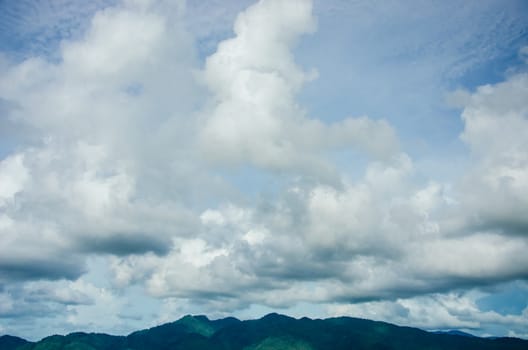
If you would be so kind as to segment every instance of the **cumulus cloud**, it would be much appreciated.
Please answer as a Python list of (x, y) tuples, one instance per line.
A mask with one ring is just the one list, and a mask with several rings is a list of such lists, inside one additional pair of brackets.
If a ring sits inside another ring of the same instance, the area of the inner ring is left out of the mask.
[[(235, 162), (250, 163), (268, 169), (297, 168), (310, 173), (321, 168), (336, 175), (336, 170), (317, 153), (355, 144), (383, 157), (390, 153), (397, 142), (393, 131), (387, 123), (362, 117), (328, 125), (318, 120), (306, 118), (302, 109), (295, 101), (295, 94), (310, 77), (295, 64), (291, 50), (300, 35), (316, 28), (309, 1), (288, 2), (262, 1), (240, 14), (235, 24), (235, 38), (224, 41), (206, 63), (203, 78), (212, 92), (212, 110), (204, 103), (205, 125), (201, 129), (186, 115), (195, 111), (199, 96), (206, 96), (197, 84), (192, 44), (179, 18), (181, 8), (168, 4), (152, 4), (132, 1), (96, 12), (86, 33), (80, 40), (63, 42), (59, 62), (53, 63), (37, 56), (8, 67), (0, 85), (1, 98), (16, 107), (7, 110), (7, 118), (20, 127), (32, 129), (37, 136), (31, 140), (19, 139), (21, 148), (2, 161), (2, 225), (5, 241), (2, 267), (16, 278), (75, 278), (83, 273), (82, 253), (126, 255), (150, 252), (160, 255), (168, 254), (174, 244), (173, 237), (193, 235), (209, 229), (187, 205), (187, 201), (215, 183), (206, 172), (210, 165), (196, 160), (199, 155), (194, 148), (195, 131), (207, 154), (218, 153), (211, 158), (232, 157)], [(53, 259), (75, 251), (70, 263), (59, 269)], [(254, 232), (245, 240), (262, 240)], [(35, 271), (30, 271), (35, 261), (42, 262)], [(187, 174), (205, 173), (202, 178)], [(144, 132), (150, 132), (153, 137), (142, 137)], [(239, 108), (248, 110), (245, 114), (237, 113)]]
[(522, 73), (512, 76), (502, 83), (480, 87), (471, 95), (464, 105), (462, 116), (466, 126), (461, 137), (469, 146), (477, 159), (477, 163), (471, 174), (468, 174), (464, 186), (464, 199), (469, 209), (474, 211), (473, 225), (484, 230), (498, 230), (505, 234), (524, 235), (528, 229), (525, 212), (528, 208), (528, 127), (528, 107), (525, 101), (528, 97), (528, 75)]
[[(2, 247), (2, 269), (10, 276), (23, 279), (44, 278), (77, 278), (83, 271), (82, 253), (139, 254), (148, 251), (163, 254), (169, 250), (170, 236), (184, 233), (172, 227), (184, 227), (193, 221), (178, 199), (168, 196), (163, 199), (155, 198), (160, 188), (175, 195), (179, 190), (169, 182), (177, 183), (177, 169), (186, 167), (168, 146), (176, 147), (183, 139), (185, 126), (181, 122), (194, 100), (192, 68), (195, 63), (191, 44), (178, 18), (178, 9), (171, 5), (127, 2), (119, 6), (105, 9), (96, 13), (87, 32), (81, 40), (62, 43), (60, 62), (52, 63), (43, 58), (31, 58), (7, 68), (0, 82), (1, 98), (14, 107), (7, 110), (5, 118), (20, 128), (33, 130), (35, 137), (30, 140), (18, 139), (19, 149), (2, 161), (0, 167), (3, 242)], [(169, 171), (173, 176), (161, 185), (158, 178)], [(71, 260), (61, 258), (72, 252)], [(142, 137), (146, 131), (151, 137)], [(176, 96), (177, 104), (171, 103)]]
[(483, 297), (482, 293), (478, 292), (452, 293), (439, 293), (413, 298), (400, 298), (393, 301), (378, 301), (346, 305), (340, 304), (328, 304), (327, 309), (329, 315), (352, 315), (370, 319), (383, 320), (399, 324), (404, 324), (430, 330), (441, 330), (462, 329), (474, 334), (485, 336), (496, 333), (500, 330), (511, 336), (526, 337), (525, 331), (527, 324), (526, 316), (528, 312), (528, 307), (519, 314), (509, 314), (503, 315), (491, 310), (485, 311), (481, 310), (478, 305), (478, 300)]
[[(526, 278), (528, 261), (522, 252), (527, 248), (527, 239), (516, 231), (511, 231), (512, 224), (489, 227), (474, 224), (475, 209), (482, 210), (490, 205), (489, 213), (501, 213), (493, 200), (485, 200), (490, 193), (477, 186), (468, 188), (465, 180), (453, 185), (431, 182), (423, 184), (415, 179), (413, 161), (404, 153), (389, 162), (373, 162), (366, 168), (363, 178), (358, 181), (348, 181), (342, 186), (320, 185), (294, 186), (287, 189), (281, 197), (270, 202), (265, 201), (252, 208), (229, 206), (204, 211), (200, 218), (209, 229), (204, 238), (210, 245), (209, 250), (223, 252), (198, 269), (201, 278), (182, 285), (172, 281), (186, 280), (177, 263), (169, 264), (163, 273), (152, 273), (151, 291), (184, 290), (188, 284), (194, 291), (207, 290), (224, 291), (218, 295), (207, 295), (212, 299), (217, 297), (278, 306), (273, 300), (282, 300), (282, 307), (296, 301), (319, 302), (338, 301), (347, 302), (417, 296), (429, 293), (487, 286), (506, 281)], [(485, 142), (478, 140), (480, 129), (474, 125), (482, 116), (475, 111), (486, 110), (505, 85), (512, 89), (508, 97), (523, 93), (523, 76), (514, 76), (504, 83), (479, 89), (469, 96), (470, 101), (479, 101), (481, 91), (490, 91), (486, 98), (465, 108), (462, 114), (466, 127), (462, 135), (478, 156), (474, 168), (495, 171), (498, 166), (510, 166), (508, 157), (504, 162), (504, 154), (524, 156), (524, 128), (512, 127), (505, 137), (499, 125), (508, 114), (518, 123), (525, 122), (523, 98), (503, 104), (510, 110), (493, 115), (486, 114)], [(490, 173), (484, 171), (473, 171), (468, 174), (473, 184), (484, 184)], [(225, 291), (224, 281), (230, 281), (236, 288)], [(470, 202), (466, 199), (477, 194), (480, 201)], [(517, 196), (518, 192), (511, 191), (501, 195)], [(193, 293), (186, 291), (184, 297), (192, 299)], [(487, 217), (477, 210), (479, 220)], [(459, 191), (453, 195), (452, 186)], [(480, 147), (493, 147), (483, 151)]]
[(0, 309), (0, 320), (8, 320), (3, 331), (9, 334), (16, 334), (36, 341), (42, 337), (58, 332), (62, 333), (82, 330), (87, 331), (99, 331), (103, 327), (112, 332), (122, 332), (123, 319), (118, 315), (133, 308), (127, 302), (114, 292), (106, 288), (97, 286), (83, 278), (73, 281), (35, 281), (20, 285), (13, 284), (0, 293), (1, 304)]
[(202, 147), (206, 155), (213, 160), (230, 164), (249, 163), (265, 169), (279, 170), (286, 169), (304, 169), (309, 172), (311, 167), (322, 174), (331, 170), (319, 153), (331, 149), (351, 147), (357, 147), (382, 158), (389, 158), (398, 147), (398, 142), (393, 130), (386, 122), (372, 120), (368, 118), (349, 118), (331, 125), (309, 117), (294, 98), (304, 83), (316, 77), (315, 71), (305, 72), (295, 62), (292, 52), (293, 46), (300, 36), (315, 30), (315, 20), (312, 15), (312, 5), (310, 1), (300, 0), (287, 2), (275, 1), (262, 1), (250, 7), (237, 17), (234, 27), (235, 37), (220, 43), (216, 52), (207, 59), (204, 75), (204, 80), (214, 95), (213, 106), (206, 110), (205, 125), (200, 135)]
[(27, 170), (24, 166), (23, 161), (23, 155), (18, 154), (4, 159), (0, 162), (0, 181), (2, 184), (0, 195), (0, 206), (6, 206), (8, 201), (13, 200), (14, 196), (22, 189), (29, 176)]

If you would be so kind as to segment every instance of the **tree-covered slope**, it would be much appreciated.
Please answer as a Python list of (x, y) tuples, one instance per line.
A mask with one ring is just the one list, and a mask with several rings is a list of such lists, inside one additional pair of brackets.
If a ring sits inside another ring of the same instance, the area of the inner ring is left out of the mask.
[(13, 336), (7, 335), (2, 335), (4, 336), (0, 336), (0, 350), (13, 350), (18, 348), (28, 343), (27, 341), (21, 338)]
[(33, 344), (17, 337), (4, 336), (0, 337), (0, 350), (181, 350), (207, 350), (211, 349), (226, 350), (319, 350), (328, 349), (337, 350), (354, 349), (435, 350), (452, 349), (469, 350), (473, 349), (486, 350), (528, 350), (528, 341), (514, 338), (502, 338), (490, 339), (449, 334), (430, 333), (416, 328), (400, 327), (387, 323), (347, 317), (333, 318), (322, 320), (305, 318), (297, 319), (277, 314), (271, 314), (257, 320), (240, 321), (234, 318), (229, 318), (211, 321), (206, 316), (186, 316), (178, 321), (135, 332), (127, 336), (115, 336), (91, 333), (74, 333), (64, 336), (53, 335)]

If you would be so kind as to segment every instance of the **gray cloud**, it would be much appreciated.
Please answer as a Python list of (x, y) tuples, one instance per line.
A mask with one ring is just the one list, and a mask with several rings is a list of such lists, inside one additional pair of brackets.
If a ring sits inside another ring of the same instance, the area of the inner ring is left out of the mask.
[(17, 258), (15, 257), (10, 259), (6, 257), (0, 258), (0, 271), (2, 271), (2, 275), (1, 279), (5, 281), (16, 280), (23, 280), (44, 279), (57, 280), (65, 278), (68, 279), (76, 279), (87, 271), (80, 257), (69, 255), (64, 255), (59, 257), (33, 258)]
[(79, 250), (89, 253), (101, 253), (122, 256), (134, 254), (144, 254), (150, 252), (160, 255), (166, 255), (171, 248), (171, 241), (167, 238), (158, 238), (154, 235), (131, 233), (111, 233), (102, 237), (92, 237), (88, 236), (82, 238), (76, 242)]

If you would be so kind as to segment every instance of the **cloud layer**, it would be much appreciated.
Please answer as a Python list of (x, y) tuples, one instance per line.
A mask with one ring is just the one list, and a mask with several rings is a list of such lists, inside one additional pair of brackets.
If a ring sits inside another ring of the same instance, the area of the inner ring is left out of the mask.
[[(452, 93), (448, 99), (459, 108), (467, 162), (446, 182), (423, 170), (397, 136), (399, 132), (387, 119), (343, 115), (337, 120), (315, 115), (298, 101), (300, 93), (318, 76), (316, 67), (302, 67), (295, 55), (297, 47), (318, 29), (311, 0), (263, 0), (242, 11), (234, 21), (232, 36), (220, 41), (215, 51), (202, 60), (196, 34), (186, 19), (185, 5), (173, 2), (128, 1), (97, 11), (81, 36), (62, 41), (55, 57), (41, 55), (17, 61), (0, 60), (0, 127), (10, 131), (8, 141), (0, 146), (0, 271), (0, 332), (22, 332), (21, 322), (45, 320), (52, 313), (68, 315), (66, 323), (50, 322), (58, 329), (115, 327), (116, 332), (128, 329), (133, 319), (139, 324), (175, 318), (177, 313), (248, 314), (275, 308), (310, 314), (313, 307), (328, 315), (345, 313), (430, 328), (463, 328), (525, 336), (527, 304), (518, 316), (479, 310), (478, 299), (511, 282), (525, 288), (528, 275), (527, 237), (528, 181), (528, 76), (522, 70), (514, 71), (502, 81)], [(114, 314), (105, 324), (97, 313)], [(129, 304), (145, 303), (142, 309)], [(111, 302), (113, 310), (103, 310)]]

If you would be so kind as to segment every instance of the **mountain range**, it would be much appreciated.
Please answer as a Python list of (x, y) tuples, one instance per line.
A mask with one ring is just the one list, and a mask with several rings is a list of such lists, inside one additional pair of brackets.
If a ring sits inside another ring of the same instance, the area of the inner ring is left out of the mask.
[(482, 338), (454, 332), (434, 333), (415, 328), (398, 326), (388, 323), (348, 317), (342, 317), (323, 319), (295, 318), (273, 313), (256, 320), (248, 320), (242, 321), (232, 317), (216, 320), (210, 320), (205, 316), (186, 316), (174, 322), (134, 332), (126, 336), (117, 336), (105, 334), (76, 332), (64, 336), (60, 335), (49, 336), (37, 342), (32, 342), (16, 337), (5, 335), (0, 337), (0, 350), (162, 350), (203, 350), (207, 349), (230, 350), (309, 350), (374, 349), (378, 350), (401, 349), (410, 350), (419, 349), (438, 350), (442, 349), (487, 350), (528, 349), (528, 341), (516, 338)]

